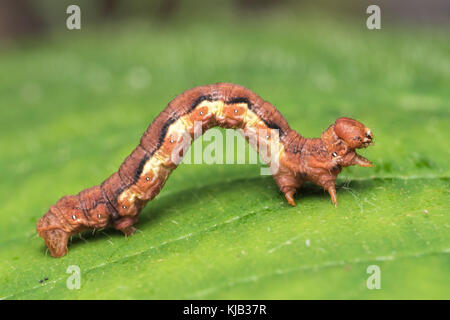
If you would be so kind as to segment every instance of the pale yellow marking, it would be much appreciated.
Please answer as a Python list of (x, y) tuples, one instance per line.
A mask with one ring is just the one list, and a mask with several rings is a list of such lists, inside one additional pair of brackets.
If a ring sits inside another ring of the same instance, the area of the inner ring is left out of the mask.
[(193, 122), (188, 118), (190, 117), (182, 117), (179, 119), (186, 130), (188, 132), (190, 132), (191, 131), (193, 127)]
[(208, 102), (210, 101), (205, 101), (205, 104), (208, 108), (210, 113), (211, 113), (217, 117), (223, 115), (224, 103), (222, 100), (216, 100), (218, 101)]
[(247, 110), (246, 116), (244, 118), (244, 122), (246, 123), (246, 127), (250, 128), (253, 127), (255, 128), (261, 125), (265, 125), (263, 121), (252, 111), (251, 110)]
[(141, 174), (141, 176), (145, 175), (149, 172), (152, 171), (155, 175), (159, 170), (157, 169), (159, 169), (164, 161), (164, 160), (159, 157), (157, 153), (155, 153), (145, 164), (143, 170)]
[(188, 131), (182, 119), (186, 117), (182, 117), (176, 121), (170, 126), (167, 134), (169, 135), (167, 136), (177, 136), (175, 137), (184, 136), (182, 135), (188, 132)]
[(133, 200), (138, 197), (138, 195), (134, 193), (131, 189), (128, 189), (123, 192), (122, 193), (119, 197), (119, 202), (121, 202), (125, 200), (126, 199), (131, 202), (135, 202)]

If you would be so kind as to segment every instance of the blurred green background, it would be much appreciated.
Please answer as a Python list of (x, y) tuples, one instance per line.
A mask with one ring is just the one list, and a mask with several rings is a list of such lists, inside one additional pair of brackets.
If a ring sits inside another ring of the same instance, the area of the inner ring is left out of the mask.
[[(0, 7), (0, 299), (181, 299), (185, 298), (216, 299), (450, 299), (450, 246), (449, 225), (450, 30), (448, 1), (250, 1), (19, 1), (1, 1)], [(340, 116), (354, 117), (372, 129), (376, 144), (360, 153), (374, 161), (375, 168), (345, 168), (338, 182), (339, 208), (333, 207), (327, 194), (314, 185), (306, 185), (296, 196), (297, 208), (288, 206), (271, 177), (259, 176), (259, 165), (181, 165), (171, 176), (161, 194), (142, 211), (137, 234), (128, 238), (110, 229), (73, 238), (67, 257), (52, 259), (35, 230), (36, 221), (64, 194), (73, 194), (100, 182), (114, 172), (134, 147), (150, 122), (179, 93), (194, 86), (225, 81), (244, 85), (275, 105), (295, 129), (306, 137), (317, 136)], [(381, 30), (366, 29), (367, 5), (378, 4), (381, 8)], [(67, 5), (78, 4), (81, 9), (81, 30), (66, 29)], [(80, 290), (69, 290), (66, 285), (69, 265), (79, 265), (82, 275)], [(369, 290), (366, 285), (370, 264), (381, 268), (381, 290)]]

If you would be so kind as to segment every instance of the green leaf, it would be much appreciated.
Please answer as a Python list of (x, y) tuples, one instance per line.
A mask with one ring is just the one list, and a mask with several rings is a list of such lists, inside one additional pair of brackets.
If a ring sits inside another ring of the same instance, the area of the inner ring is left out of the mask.
[[(15, 299), (133, 299), (221, 299), (295, 299), (304, 298), (341, 299), (413, 299), (450, 298), (449, 173), (448, 161), (450, 146), (447, 132), (450, 124), (449, 59), (450, 45), (445, 34), (388, 28), (374, 32), (341, 23), (317, 23), (310, 19), (284, 19), (274, 16), (263, 20), (229, 21), (222, 24), (192, 23), (158, 32), (153, 28), (131, 25), (125, 29), (97, 32), (90, 30), (24, 49), (9, 49), (0, 55), (1, 136), (0, 181), (0, 298)], [(58, 198), (99, 183), (115, 170), (138, 142), (147, 125), (175, 95), (190, 87), (218, 81), (232, 81), (248, 87), (276, 105), (294, 129), (306, 136), (317, 136), (340, 116), (354, 117), (373, 129), (376, 144), (361, 153), (375, 163), (375, 168), (348, 168), (341, 174), (338, 185), (339, 206), (335, 209), (325, 191), (308, 183), (296, 195), (297, 208), (289, 207), (271, 177), (260, 176), (260, 165), (181, 165), (172, 175), (158, 197), (147, 205), (140, 217), (137, 234), (127, 238), (112, 229), (72, 238), (68, 256), (58, 259), (51, 258), (35, 230), (35, 223)], [(70, 275), (66, 271), (73, 264), (81, 269), (81, 289), (69, 291), (66, 282)], [(381, 271), (381, 290), (369, 290), (367, 267), (378, 265)]]

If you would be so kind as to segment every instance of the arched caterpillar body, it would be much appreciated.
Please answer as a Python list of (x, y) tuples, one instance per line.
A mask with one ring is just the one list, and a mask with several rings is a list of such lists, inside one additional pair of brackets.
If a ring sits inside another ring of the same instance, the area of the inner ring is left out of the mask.
[[(113, 174), (100, 185), (83, 190), (79, 194), (62, 197), (37, 223), (37, 232), (44, 240), (53, 257), (61, 257), (67, 253), (67, 243), (70, 236), (88, 229), (99, 229), (110, 225), (128, 235), (135, 231), (134, 225), (142, 208), (159, 193), (168, 177), (178, 164), (171, 155), (183, 144), (185, 136), (194, 137), (196, 123), (200, 123), (203, 132), (214, 126), (242, 129), (246, 138), (253, 137), (257, 148), (270, 143), (276, 143), (278, 151), (270, 158), (278, 163), (278, 169), (272, 173), (276, 183), (289, 203), (295, 207), (293, 195), (305, 181), (311, 181), (328, 191), (334, 204), (337, 204), (335, 181), (342, 167), (352, 165), (371, 166), (370, 161), (355, 153), (355, 149), (366, 147), (371, 144), (373, 137), (369, 129), (359, 122), (349, 118), (340, 118), (317, 138), (305, 138), (290, 128), (287, 122), (275, 107), (245, 87), (229, 83), (218, 83), (190, 89), (179, 95), (155, 118), (141, 138), (140, 143), (124, 161), (117, 172)], [(276, 140), (270, 141), (275, 130), (278, 134)], [(271, 134), (260, 135), (259, 131)]]

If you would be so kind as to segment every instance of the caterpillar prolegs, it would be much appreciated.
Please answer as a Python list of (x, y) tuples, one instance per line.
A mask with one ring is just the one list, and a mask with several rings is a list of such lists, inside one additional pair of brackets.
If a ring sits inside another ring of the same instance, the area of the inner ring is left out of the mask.
[[(135, 230), (134, 226), (143, 207), (160, 192), (170, 174), (177, 167), (178, 162), (174, 160), (173, 153), (184, 155), (178, 151), (185, 141), (186, 135), (191, 138), (195, 136), (195, 124), (199, 123), (203, 132), (214, 126), (241, 129), (247, 139), (252, 138), (256, 143), (256, 149), (274, 142), (277, 146), (277, 151), (270, 159), (277, 162), (277, 169), (272, 171), (274, 180), (289, 203), (295, 207), (294, 193), (306, 181), (311, 181), (328, 191), (334, 204), (337, 204), (335, 181), (343, 166), (357, 165), (367, 167), (372, 166), (370, 161), (356, 153), (355, 149), (368, 147), (373, 139), (371, 131), (358, 121), (343, 117), (338, 119), (318, 138), (305, 138), (290, 128), (287, 122), (275, 107), (247, 88), (229, 83), (219, 83), (210, 85), (201, 86), (188, 90), (174, 98), (149, 126), (134, 151), (124, 160), (119, 169), (101, 184), (84, 190), (77, 194), (62, 197), (37, 223), (37, 232), (44, 240), (53, 257), (60, 257), (66, 254), (68, 240), (71, 235), (90, 229), (98, 229), (110, 226), (122, 231), (126, 235), (131, 235)], [(258, 132), (267, 132), (263, 136)], [(269, 141), (275, 136), (276, 140)]]

